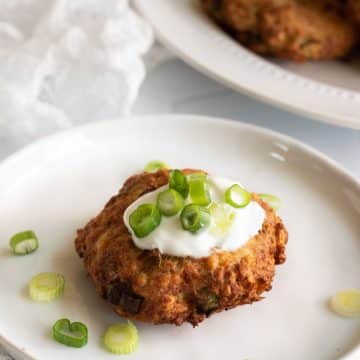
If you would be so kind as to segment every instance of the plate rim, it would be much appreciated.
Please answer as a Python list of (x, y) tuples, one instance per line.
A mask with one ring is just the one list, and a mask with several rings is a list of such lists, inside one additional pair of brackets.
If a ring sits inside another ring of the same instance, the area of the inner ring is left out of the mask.
[[(318, 111), (314, 108), (308, 108), (305, 106), (299, 106), (270, 95), (265, 95), (248, 88), (243, 84), (233, 82), (225, 78), (219, 73), (213, 71), (205, 64), (189, 55), (170, 39), (168, 35), (164, 33), (148, 14), (145, 7), (146, 0), (133, 0), (136, 10), (149, 21), (155, 31), (156, 36), (163, 45), (190, 66), (209, 78), (233, 90), (239, 92), (270, 105), (307, 118), (312, 120), (337, 126), (355, 129), (360, 129), (360, 122), (358, 116), (350, 114), (334, 114)], [(282, 78), (290, 76), (296, 79), (308, 82), (324, 88), (329, 92), (334, 91), (343, 93), (346, 100), (350, 101), (349, 97), (355, 97), (360, 99), (360, 92), (332, 85), (305, 77), (292, 72), (268, 61), (245, 48), (240, 44), (235, 44), (246, 51), (268, 66), (272, 66), (277, 71), (282, 73)], [(181, 0), (184, 1), (192, 1), (190, 0)], [(223, 32), (219, 31), (223, 36)], [(289, 85), (292, 82), (288, 81)]]
[(291, 136), (283, 134), (277, 131), (260, 126), (247, 123), (234, 119), (213, 116), (184, 113), (163, 113), (161, 114), (137, 115), (133, 115), (115, 118), (99, 122), (92, 122), (72, 127), (62, 130), (50, 135), (45, 136), (30, 143), (6, 157), (0, 161), (0, 172), (3, 171), (3, 167), (10, 165), (12, 162), (16, 162), (18, 157), (22, 156), (28, 152), (52, 142), (65, 136), (72, 133), (81, 132), (86, 129), (94, 127), (111, 126), (111, 124), (117, 124), (120, 122), (126, 122), (130, 123), (136, 121), (142, 121), (142, 119), (149, 119), (154, 118), (164, 120), (168, 118), (173, 118), (172, 122), (179, 118), (189, 121), (193, 120), (203, 122), (209, 122), (215, 124), (221, 123), (225, 126), (231, 126), (245, 129), (258, 134), (269, 137), (275, 137), (289, 143), (290, 144), (312, 156), (318, 157), (322, 161), (342, 175), (360, 189), (360, 179), (349, 170), (344, 167), (340, 163), (321, 151), (306, 143)]
[[(337, 174), (351, 183), (357, 190), (360, 195), (360, 180), (354, 175), (337, 162), (322, 152), (305, 143), (290, 136), (282, 134), (276, 131), (255, 125), (241, 122), (237, 120), (214, 117), (215, 116), (184, 114), (153, 114), (149, 115), (135, 115), (116, 118), (110, 120), (99, 122), (94, 122), (72, 127), (41, 138), (29, 144), (0, 161), (0, 176), (3, 171), (6, 171), (6, 167), (14, 164), (30, 151), (35, 151), (45, 146), (51, 146), (52, 143), (60, 140), (70, 134), (76, 134), (88, 129), (106, 126), (110, 127), (127, 122), (131, 126), (132, 122), (152, 119), (166, 121), (175, 121), (181, 119), (187, 121), (193, 121), (203, 123), (209, 123), (221, 126), (232, 127), (237, 128), (270, 138), (274, 138), (285, 142), (296, 149), (304, 152), (305, 154), (316, 158), (327, 166)], [(5, 350), (9, 350), (10, 354), (15, 353), (20, 355), (27, 360), (40, 360), (28, 354), (19, 347), (6, 338), (6, 336), (0, 332), (0, 344), (4, 345)], [(360, 345), (359, 344), (338, 360), (351, 360), (355, 356), (360, 354)]]

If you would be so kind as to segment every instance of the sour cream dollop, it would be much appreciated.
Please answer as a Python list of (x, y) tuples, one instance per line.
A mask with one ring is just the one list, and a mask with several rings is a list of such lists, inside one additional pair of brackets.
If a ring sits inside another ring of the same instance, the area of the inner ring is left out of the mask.
[[(231, 207), (231, 211), (234, 211), (235, 215), (232, 225), (226, 233), (221, 236), (214, 234), (210, 227), (200, 231), (194, 234), (183, 229), (180, 221), (179, 214), (171, 217), (162, 216), (161, 224), (152, 232), (147, 236), (143, 238), (137, 238), (129, 224), (129, 218), (131, 213), (136, 210), (138, 206), (147, 203), (156, 204), (157, 194), (169, 187), (167, 185), (144, 195), (131, 204), (125, 211), (123, 217), (125, 224), (132, 236), (133, 241), (136, 246), (141, 249), (146, 250), (158, 249), (160, 253), (174, 256), (198, 258), (210, 256), (214, 252), (232, 251), (236, 250), (245, 245), (248, 240), (259, 232), (265, 219), (265, 211), (257, 202), (251, 201), (246, 207), (237, 209)], [(225, 190), (234, 184), (240, 184), (239, 182), (222, 178), (216, 178), (209, 176), (208, 178), (211, 197), (212, 201), (219, 203), (223, 203)]]

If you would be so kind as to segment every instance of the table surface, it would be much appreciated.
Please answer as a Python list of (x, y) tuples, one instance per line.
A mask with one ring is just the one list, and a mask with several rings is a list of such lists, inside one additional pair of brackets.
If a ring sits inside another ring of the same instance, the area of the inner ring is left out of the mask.
[[(172, 59), (159, 65), (149, 73), (143, 85), (133, 110), (134, 114), (175, 113), (185, 113), (200, 114), (232, 119), (265, 127), (289, 135), (302, 141), (321, 151), (337, 161), (360, 179), (360, 130), (354, 130), (327, 125), (277, 109), (254, 100), (244, 95), (235, 92), (205, 77), (177, 59)], [(4, 141), (0, 141), (0, 158), (8, 157), (17, 147), (16, 140), (11, 143)], [(0, 348), (0, 359), (6, 359), (2, 353)]]

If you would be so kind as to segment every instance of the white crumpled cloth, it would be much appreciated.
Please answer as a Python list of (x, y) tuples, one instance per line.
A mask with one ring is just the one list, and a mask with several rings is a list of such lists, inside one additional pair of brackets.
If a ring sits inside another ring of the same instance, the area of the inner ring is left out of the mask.
[(8, 355), (7, 354), (4, 349), (3, 351), (0, 346), (0, 360), (13, 360), (13, 358)]
[(0, 0), (0, 145), (15, 140), (14, 149), (41, 136), (72, 125), (90, 121), (101, 120), (127, 114), (137, 95), (139, 87), (145, 75), (145, 67), (141, 57), (153, 44), (153, 33), (151, 27), (129, 8), (128, 0)]
[[(0, 0), (0, 157), (2, 147), (15, 150), (29, 142), (52, 132), (80, 123), (117, 117), (128, 113), (138, 93), (139, 88), (145, 76), (145, 67), (141, 56), (148, 51), (153, 42), (153, 33), (151, 27), (130, 9), (127, 0)], [(11, 360), (4, 350), (0, 347), (0, 360)], [(154, 63), (154, 59), (150, 59), (150, 63)]]

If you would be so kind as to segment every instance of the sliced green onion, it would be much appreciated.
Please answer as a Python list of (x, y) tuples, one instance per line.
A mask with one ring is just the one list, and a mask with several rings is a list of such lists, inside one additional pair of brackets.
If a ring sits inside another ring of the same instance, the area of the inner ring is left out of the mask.
[(152, 161), (147, 164), (144, 169), (145, 172), (151, 172), (149, 173), (156, 172), (161, 169), (167, 169), (168, 167), (165, 163), (161, 161), (155, 160), (156, 161)]
[(208, 186), (207, 179), (207, 175), (204, 173), (194, 173), (188, 175), (187, 179), (189, 183), (189, 191), (192, 202), (194, 204), (202, 206), (206, 206), (211, 203), (211, 199)]
[(115, 354), (121, 355), (125, 355), (131, 353), (135, 351), (138, 345), (139, 340), (137, 328), (135, 326), (132, 322), (128, 321), (127, 323), (123, 323), (115, 324), (109, 327), (106, 331), (104, 335), (103, 340), (106, 349)]
[(210, 232), (216, 236), (221, 237), (225, 236), (230, 230), (233, 223), (235, 219), (236, 214), (234, 210), (230, 206), (226, 204), (221, 204), (213, 203), (208, 207), (212, 220)]
[(360, 289), (350, 289), (348, 290), (344, 290), (337, 293), (332, 297), (331, 302), (331, 307), (333, 311), (342, 316), (347, 317), (355, 318), (356, 317), (360, 317)]
[(172, 189), (167, 189), (167, 190), (160, 192), (157, 197), (157, 206), (161, 213), (166, 216), (171, 216), (175, 215), (183, 208), (184, 204), (184, 200), (183, 198), (176, 190)]
[(185, 206), (180, 215), (180, 218), (182, 226), (185, 230), (195, 233), (201, 229), (205, 228), (210, 225), (211, 219), (208, 210), (195, 204), (190, 204)]
[(130, 215), (129, 220), (130, 225), (132, 229), (137, 237), (142, 238), (147, 236), (159, 226), (161, 221), (161, 214), (159, 210), (155, 205), (151, 204), (142, 204)]
[(273, 195), (264, 193), (262, 194), (258, 194), (258, 196), (270, 206), (276, 211), (281, 207), (281, 200), (277, 197)]
[(169, 176), (169, 187), (177, 191), (178, 192), (186, 199), (188, 195), (189, 191), (189, 185), (186, 176), (179, 170), (172, 170)]
[(82, 347), (86, 345), (88, 341), (88, 329), (83, 323), (79, 322), (75, 322), (71, 323), (68, 319), (59, 319), (53, 326), (53, 338), (60, 343), (69, 346), (78, 348)]
[(57, 298), (64, 293), (65, 279), (61, 274), (53, 273), (40, 273), (32, 278), (28, 286), (28, 290), (30, 298), (35, 301), (44, 302), (49, 302)]
[(14, 253), (18, 255), (25, 255), (33, 252), (36, 251), (39, 245), (38, 239), (36, 235), (33, 231), (29, 230), (21, 232), (20, 232), (12, 236), (10, 240), (10, 245)]
[(251, 199), (251, 194), (239, 185), (238, 184), (234, 184), (225, 191), (225, 202), (235, 208), (242, 208), (246, 206), (250, 203)]

